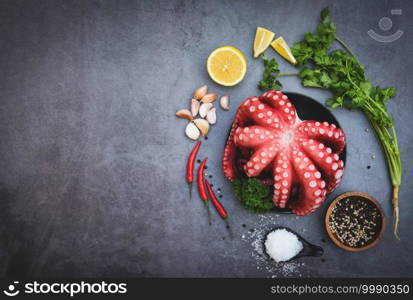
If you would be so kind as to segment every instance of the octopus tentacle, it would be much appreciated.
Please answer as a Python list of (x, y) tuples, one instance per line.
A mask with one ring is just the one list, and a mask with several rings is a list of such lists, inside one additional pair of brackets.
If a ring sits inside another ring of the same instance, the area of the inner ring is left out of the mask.
[(345, 146), (345, 136), (344, 132), (340, 129), (336, 127), (336, 125), (325, 122), (311, 121), (304, 121), (299, 125), (298, 130), (300, 132), (305, 133), (306, 137), (317, 140), (333, 148), (334, 152), (341, 153)]
[(274, 159), (274, 153), (277, 153), (278, 149), (277, 147), (272, 144), (267, 144), (257, 149), (251, 157), (250, 159), (244, 167), (245, 172), (249, 177), (258, 176), (263, 170), (269, 166)]
[(238, 127), (235, 132), (234, 137), (234, 142), (237, 146), (244, 147), (253, 148), (257, 148), (272, 141), (279, 139), (279, 133), (273, 130), (270, 130), (264, 127), (260, 126), (248, 126), (244, 127)]
[(293, 172), (291, 164), (287, 154), (285, 151), (281, 151), (277, 156), (274, 162), (273, 168), (274, 180), (274, 188), (273, 201), (275, 205), (280, 207), (284, 208), (290, 196), (292, 187)]
[(327, 182), (327, 188), (326, 188), (328, 192), (335, 188), (337, 184), (341, 178), (343, 174), (343, 163), (339, 159), (338, 155), (329, 151), (324, 144), (311, 139), (307, 142), (303, 142), (302, 147), (303, 149), (314, 162), (317, 167), (321, 170), (323, 179)]
[(222, 162), (223, 170), (225, 176), (231, 181), (237, 178), (237, 168), (235, 160), (236, 158), (236, 154), (237, 148), (234, 142), (234, 138), (235, 132), (240, 126), (244, 126), (247, 122), (248, 118), (242, 110), (238, 108), (235, 117), (225, 146), (224, 151)]
[[(281, 130), (285, 128), (284, 124), (288, 119), (289, 116), (286, 116), (285, 114), (278, 110), (276, 105), (270, 101), (261, 101), (261, 98), (254, 97), (256, 98), (247, 99), (240, 107), (251, 119), (255, 124), (271, 128), (272, 127)], [(292, 109), (292, 104), (288, 102), (288, 106)], [(285, 104), (287, 100), (282, 100), (281, 103)], [(289, 117), (292, 121), (293, 116)], [(284, 116), (286, 117), (284, 121)]]
[(248, 115), (250, 119), (254, 124), (267, 127), (272, 125), (279, 124), (276, 128), (280, 128), (281, 126), (279, 119), (273, 109), (268, 105), (260, 101), (259, 102), (255, 101), (257, 99), (253, 99), (250, 101), (248, 101), (241, 105), (241, 109)]
[(309, 213), (321, 205), (325, 198), (326, 193), (325, 190), (325, 184), (321, 178), (321, 173), (318, 171), (310, 158), (304, 154), (300, 155), (302, 156), (297, 157), (293, 160), (293, 164), (295, 172), (297, 176), (297, 180), (300, 184), (300, 189), (298, 201), (294, 202), (290, 206), (295, 214), (300, 215), (305, 215)]
[(259, 99), (264, 102), (270, 105), (275, 109), (277, 113), (287, 124), (291, 125), (295, 124), (297, 116), (296, 117), (296, 112), (295, 108), (289, 100), (288, 97), (279, 91), (268, 91), (262, 95)]

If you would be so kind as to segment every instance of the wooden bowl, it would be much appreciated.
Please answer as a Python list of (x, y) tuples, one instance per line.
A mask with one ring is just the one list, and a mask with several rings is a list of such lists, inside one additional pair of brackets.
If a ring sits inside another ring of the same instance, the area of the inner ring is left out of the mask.
[[(348, 192), (340, 195), (332, 201), (327, 210), (325, 217), (325, 225), (327, 233), (330, 239), (339, 247), (345, 250), (354, 252), (363, 251), (368, 249), (374, 246), (378, 243), (384, 232), (386, 223), (384, 212), (381, 206), (376, 199), (369, 195), (361, 192), (353, 191), (355, 192)], [(337, 238), (335, 234), (331, 232), (329, 224), (330, 223), (329, 219), (333, 208), (337, 203), (339, 201), (345, 198), (349, 198), (350, 197), (357, 197), (362, 198), (369, 201), (375, 205), (378, 209), (380, 213), (381, 217), (381, 226), (380, 230), (376, 235), (371, 241), (370, 243), (362, 247), (351, 247), (343, 243)]]

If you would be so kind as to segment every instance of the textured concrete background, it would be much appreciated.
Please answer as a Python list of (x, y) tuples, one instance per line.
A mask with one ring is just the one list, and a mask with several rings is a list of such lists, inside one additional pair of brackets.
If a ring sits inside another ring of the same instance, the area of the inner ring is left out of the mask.
[[(8, 1), (0, 0), (0, 276), (183, 276), (268, 277), (267, 270), (257, 269), (251, 246), (242, 239), (249, 229), (257, 227), (259, 216), (247, 213), (234, 198), (220, 168), (220, 161), (227, 131), (238, 103), (248, 96), (259, 94), (255, 86), (262, 75), (262, 63), (251, 58), (251, 47), (256, 26), (264, 26), (285, 37), (290, 44), (301, 39), (304, 33), (315, 28), (320, 10), (329, 5), (340, 36), (349, 43), (365, 66), (369, 77), (377, 84), (397, 86), (398, 96), (389, 106), (395, 118), (403, 157), (404, 177), (400, 196), (401, 216), (400, 231), (402, 242), (396, 242), (388, 225), (383, 239), (374, 249), (360, 253), (344, 252), (328, 241), (323, 228), (323, 217), (327, 204), (334, 196), (346, 191), (359, 190), (371, 194), (381, 202), (390, 222), (391, 212), (389, 179), (381, 151), (373, 134), (364, 130), (369, 125), (361, 113), (338, 110), (334, 113), (348, 135), (347, 169), (342, 184), (318, 211), (306, 217), (280, 216), (275, 225), (284, 225), (296, 230), (307, 229), (304, 236), (310, 241), (324, 246), (326, 262), (312, 258), (302, 259), (301, 276), (332, 276), (413, 276), (412, 240), (413, 192), (412, 84), (413, 66), (412, 21), (413, 5), (411, 1), (137, 1)], [(223, 201), (231, 215), (235, 239), (229, 241), (224, 225), (214, 212), (214, 225), (208, 226), (203, 204), (195, 198), (189, 201), (184, 180), (186, 157), (193, 145), (183, 134), (186, 122), (173, 116), (176, 110), (187, 106), (194, 88), (204, 84), (219, 94), (230, 93), (232, 104), (230, 112), (218, 111), (218, 122), (201, 148), (200, 157), (209, 156), (208, 173), (213, 174), (212, 182), (223, 189)], [(220, 87), (211, 82), (205, 70), (206, 57), (215, 47), (232, 44), (246, 54), (249, 66), (245, 81), (233, 88)], [(388, 15), (393, 21), (392, 33), (399, 29), (405, 31), (401, 39), (389, 44), (377, 43), (366, 34), (369, 28), (386, 35), (378, 27), (378, 19)], [(284, 90), (304, 93), (323, 103), (330, 93), (301, 87), (299, 79), (283, 78)], [(294, 69), (269, 49), (268, 56), (277, 57), (284, 72)], [(390, 9), (403, 9), (402, 16), (390, 16)]]

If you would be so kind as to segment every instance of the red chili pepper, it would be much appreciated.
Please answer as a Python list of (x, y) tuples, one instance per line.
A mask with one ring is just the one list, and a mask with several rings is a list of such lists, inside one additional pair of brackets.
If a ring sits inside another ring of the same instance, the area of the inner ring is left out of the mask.
[(211, 201), (219, 214), (224, 219), (228, 217), (227, 211), (226, 211), (224, 207), (217, 198), (210, 184), (207, 180), (205, 180), (205, 184), (210, 197)]
[(199, 195), (201, 199), (204, 203), (208, 211), (208, 214), (209, 224), (211, 224), (211, 218), (209, 206), (208, 197), (205, 188), (204, 169), (206, 164), (207, 158), (204, 158), (199, 167), (197, 175), (197, 180)]
[(192, 197), (192, 187), (194, 171), (194, 165), (196, 158), (198, 152), (201, 145), (201, 141), (199, 141), (195, 146), (191, 152), (188, 158), (187, 163), (187, 170), (186, 177), (188, 184), (189, 188), (190, 198)]
[(211, 201), (219, 214), (225, 221), (227, 225), (227, 228), (230, 234), (231, 238), (233, 237), (232, 231), (228, 221), (228, 214), (224, 207), (218, 199), (215, 194), (210, 183), (206, 180), (205, 179), (205, 184), (209, 195), (211, 200)]

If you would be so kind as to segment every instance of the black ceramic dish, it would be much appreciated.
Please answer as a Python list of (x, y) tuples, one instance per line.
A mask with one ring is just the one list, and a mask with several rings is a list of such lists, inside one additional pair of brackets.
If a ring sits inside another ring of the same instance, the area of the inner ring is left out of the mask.
[[(332, 113), (327, 107), (313, 99), (305, 95), (299, 94), (300, 93), (285, 92), (285, 94), (289, 99), (295, 107), (298, 115), (301, 120), (313, 120), (323, 122), (327, 122), (331, 124), (335, 124), (338, 128), (342, 128), (339, 123)], [(289, 214), (293, 212), (288, 208), (284, 208), (274, 207), (273, 211), (278, 213)], [(345, 164), (346, 160), (346, 147), (340, 155), (340, 158)]]
[(298, 239), (302, 244), (303, 245), (303, 249), (295, 256), (289, 260), (283, 262), (289, 262), (293, 260), (295, 260), (302, 257), (319, 257), (323, 255), (324, 251), (322, 247), (315, 245), (310, 243), (306, 240), (300, 235), (296, 232), (286, 227), (275, 227), (270, 231), (266, 234), (263, 243), (263, 247), (265, 255), (270, 259), (273, 260), (266, 252), (265, 247), (265, 242), (268, 234), (272, 232), (273, 231), (280, 229), (284, 229), (296, 235)]

